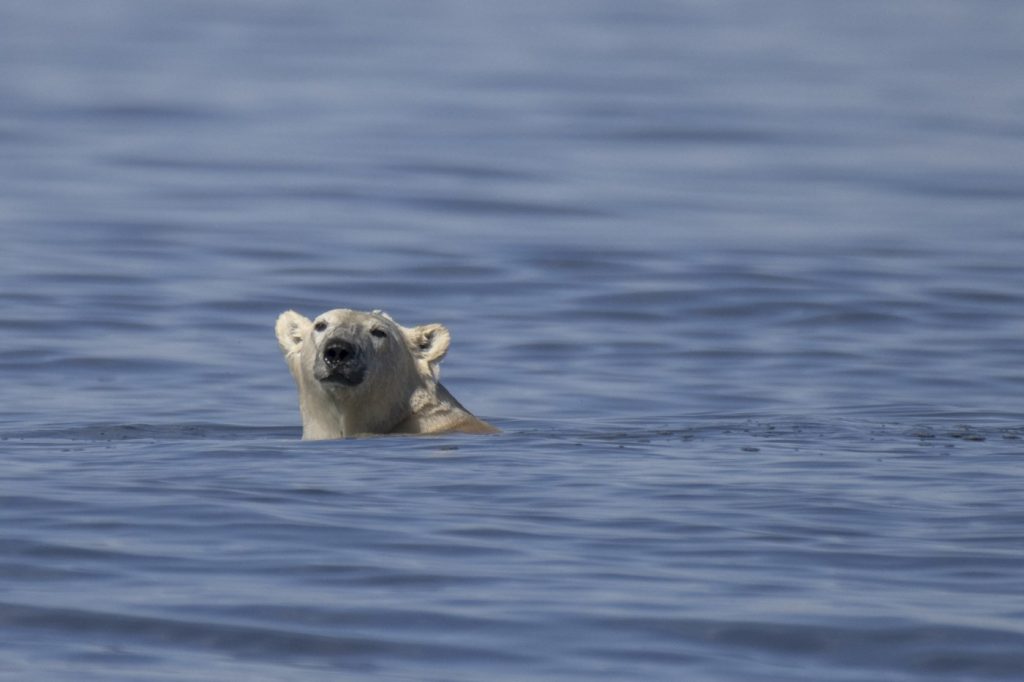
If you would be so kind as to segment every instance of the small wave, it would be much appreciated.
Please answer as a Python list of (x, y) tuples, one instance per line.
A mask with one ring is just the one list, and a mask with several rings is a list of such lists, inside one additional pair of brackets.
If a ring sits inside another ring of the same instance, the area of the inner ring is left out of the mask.
[(2, 434), (4, 439), (28, 440), (58, 440), (106, 442), (140, 440), (171, 441), (176, 440), (196, 440), (235, 441), (279, 439), (298, 439), (302, 431), (296, 427), (266, 427), (200, 423), (160, 424), (129, 424), (101, 423), (74, 427), (58, 427)]

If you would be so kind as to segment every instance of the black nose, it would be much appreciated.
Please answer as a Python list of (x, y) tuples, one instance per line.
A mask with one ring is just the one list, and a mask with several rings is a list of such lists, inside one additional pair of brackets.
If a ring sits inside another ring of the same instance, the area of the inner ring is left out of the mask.
[(341, 340), (333, 340), (328, 342), (324, 348), (323, 355), (325, 363), (328, 367), (334, 368), (343, 363), (354, 355), (355, 349), (351, 343)]

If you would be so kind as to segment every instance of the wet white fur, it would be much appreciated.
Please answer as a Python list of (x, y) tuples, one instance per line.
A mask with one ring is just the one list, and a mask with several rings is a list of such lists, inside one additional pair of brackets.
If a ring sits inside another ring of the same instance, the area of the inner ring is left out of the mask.
[[(314, 330), (314, 321), (292, 311), (283, 312), (277, 320), (275, 330), (280, 347), (297, 386), (303, 426), (303, 440), (335, 439), (367, 434), (403, 433), (408, 434), (430, 434), (454, 431), (474, 433), (493, 433), (498, 430), (472, 415), (439, 383), (439, 364), (448, 351), (451, 339), (448, 329), (437, 323), (405, 329), (382, 311), (363, 312), (346, 309), (335, 309), (318, 316), (315, 320), (326, 327), (323, 331)], [(314, 376), (313, 369), (325, 340), (338, 334), (358, 346), (367, 366), (366, 378), (356, 387), (319, 382)], [(388, 333), (385, 338), (374, 337), (369, 333), (374, 327)]]

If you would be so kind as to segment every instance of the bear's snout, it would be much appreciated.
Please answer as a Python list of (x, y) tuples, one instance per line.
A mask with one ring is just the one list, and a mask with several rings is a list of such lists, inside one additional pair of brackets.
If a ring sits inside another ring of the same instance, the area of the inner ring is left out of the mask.
[(325, 346), (323, 352), (324, 361), (328, 368), (334, 368), (348, 360), (355, 355), (355, 346), (345, 340), (335, 339), (328, 342)]
[(356, 386), (363, 382), (367, 371), (367, 365), (357, 345), (340, 337), (327, 339), (318, 355), (314, 368), (314, 376), (318, 381), (345, 386)]

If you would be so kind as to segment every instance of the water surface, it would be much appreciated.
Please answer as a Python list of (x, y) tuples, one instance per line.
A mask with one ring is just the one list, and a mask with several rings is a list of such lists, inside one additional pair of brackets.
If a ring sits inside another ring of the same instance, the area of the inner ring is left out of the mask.
[[(17, 3), (0, 9), (0, 675), (2, 680), (894, 680), (1018, 680), (1024, 667), (1024, 275), (1023, 9), (1013, 2), (811, 3), (403, 2), (363, 5), (308, 0), (292, 3)], [(405, 325), (444, 322), (454, 335), (442, 380), (466, 406), (504, 429), (499, 436), (389, 437), (302, 444), (295, 392), (273, 337), (273, 319), (286, 308), (312, 315), (332, 307), (383, 308)]]

